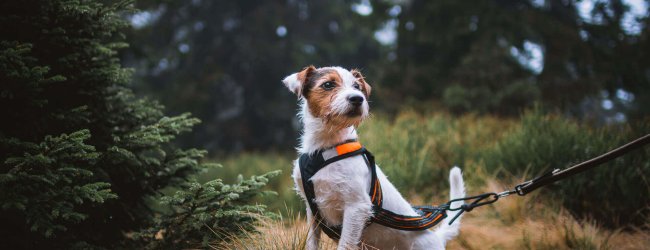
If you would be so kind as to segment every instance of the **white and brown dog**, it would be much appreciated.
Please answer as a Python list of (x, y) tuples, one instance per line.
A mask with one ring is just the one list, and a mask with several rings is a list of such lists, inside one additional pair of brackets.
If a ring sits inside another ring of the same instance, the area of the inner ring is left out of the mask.
[[(315, 200), (320, 214), (327, 225), (343, 225), (337, 249), (357, 249), (361, 243), (380, 249), (444, 249), (445, 242), (459, 234), (459, 220), (448, 226), (449, 219), (455, 217), (454, 213), (450, 214), (435, 231), (426, 230), (420, 231), (402, 231), (373, 223), (366, 227), (367, 223), (373, 214), (371, 199), (369, 195), (371, 174), (362, 156), (357, 155), (331, 163), (312, 176), (311, 180), (314, 186)], [(300, 154), (311, 154), (319, 150), (331, 148), (344, 142), (357, 139), (356, 127), (369, 115), (368, 98), (372, 89), (358, 70), (349, 71), (340, 67), (329, 67), (317, 68), (310, 66), (285, 78), (282, 82), (301, 99), (301, 107), (299, 114), (304, 126), (298, 150)], [(418, 215), (377, 166), (377, 178), (381, 184), (383, 199), (383, 208), (398, 214), (413, 216)], [(464, 185), (460, 170), (456, 166), (450, 172), (450, 199), (465, 197)], [(321, 229), (313, 221), (314, 217), (307, 201), (307, 220), (311, 221), (307, 241), (307, 249), (318, 249)], [(297, 190), (302, 198), (306, 200), (298, 160), (294, 164), (293, 176)], [(454, 208), (460, 204), (451, 204)]]

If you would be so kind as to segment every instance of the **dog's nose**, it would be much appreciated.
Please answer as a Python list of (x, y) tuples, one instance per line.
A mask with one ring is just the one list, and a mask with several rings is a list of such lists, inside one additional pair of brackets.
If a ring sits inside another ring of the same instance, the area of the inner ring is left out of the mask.
[(359, 106), (363, 103), (364, 99), (362, 96), (358, 95), (351, 95), (353, 96), (349, 96), (348, 99), (351, 104), (355, 106)]

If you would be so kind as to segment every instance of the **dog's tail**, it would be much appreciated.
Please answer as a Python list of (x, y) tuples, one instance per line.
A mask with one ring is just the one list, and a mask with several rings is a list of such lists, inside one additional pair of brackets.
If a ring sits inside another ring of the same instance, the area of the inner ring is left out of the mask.
[[(442, 221), (442, 224), (435, 232), (439, 239), (442, 241), (443, 245), (449, 240), (458, 235), (459, 231), (460, 223), (461, 216), (455, 220), (453, 224), (449, 226), (449, 221), (456, 216), (459, 211), (450, 212), (445, 220)], [(460, 168), (455, 166), (451, 169), (449, 178), (450, 184), (450, 199), (454, 199), (461, 198), (465, 197), (465, 187)], [(451, 207), (456, 208), (463, 204), (459, 201), (451, 204)]]

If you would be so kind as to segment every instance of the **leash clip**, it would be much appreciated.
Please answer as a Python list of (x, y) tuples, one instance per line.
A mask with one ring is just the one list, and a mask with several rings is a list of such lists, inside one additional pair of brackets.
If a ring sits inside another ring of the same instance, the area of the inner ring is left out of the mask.
[[(450, 225), (465, 212), (470, 212), (475, 208), (481, 206), (491, 204), (497, 201), (501, 197), (503, 197), (499, 195), (507, 195), (503, 192), (498, 194), (493, 192), (489, 193), (486, 193), (474, 196), (468, 197), (459, 198), (450, 200), (443, 209), (450, 211), (458, 211), (458, 213), (450, 220), (449, 225)], [(452, 208), (451, 205), (454, 202), (464, 201), (468, 201), (473, 200), (471, 203), (463, 204), (456, 208)]]
[(517, 193), (518, 192), (514, 190), (508, 190), (501, 192), (496, 194), (496, 195), (498, 198), (502, 198), (508, 196), (512, 194)]
[(531, 180), (522, 183), (516, 186), (515, 187), (515, 191), (519, 196), (523, 196), (527, 194), (529, 191), (524, 190), (524, 188), (534, 184), (534, 183), (539, 182), (549, 177), (551, 177), (560, 172), (560, 169), (556, 168), (543, 174)]

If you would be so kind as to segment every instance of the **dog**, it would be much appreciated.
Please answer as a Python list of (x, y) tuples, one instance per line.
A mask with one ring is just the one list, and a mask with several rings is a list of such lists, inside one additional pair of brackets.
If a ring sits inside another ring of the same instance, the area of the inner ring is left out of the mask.
[[(312, 176), (313, 190), (319, 214), (325, 224), (329, 226), (342, 226), (337, 249), (356, 249), (363, 245), (381, 249), (444, 249), (446, 242), (458, 234), (460, 218), (450, 226), (448, 221), (458, 213), (452, 211), (436, 230), (406, 231), (391, 228), (375, 223), (367, 224), (373, 214), (371, 199), (369, 193), (371, 178), (370, 171), (361, 154), (330, 163)], [(372, 89), (359, 70), (349, 70), (339, 67), (326, 67), (318, 68), (310, 66), (283, 79), (283, 83), (292, 92), (297, 95), (300, 101), (299, 117), (302, 121), (303, 129), (297, 150), (299, 154), (312, 154), (318, 151), (336, 146), (348, 141), (359, 140), (356, 129), (369, 115), (368, 99)], [(376, 175), (382, 188), (383, 208), (398, 214), (409, 216), (419, 216), (410, 204), (405, 200), (380, 169), (376, 166)], [(305, 192), (299, 164), (299, 159), (295, 161), (292, 175), (297, 192), (307, 205), (306, 219), (310, 222), (306, 245), (307, 249), (318, 249), (321, 230), (310, 207)], [(465, 197), (465, 190), (461, 172), (457, 166), (450, 171), (450, 199)], [(455, 208), (461, 204), (450, 204)]]

